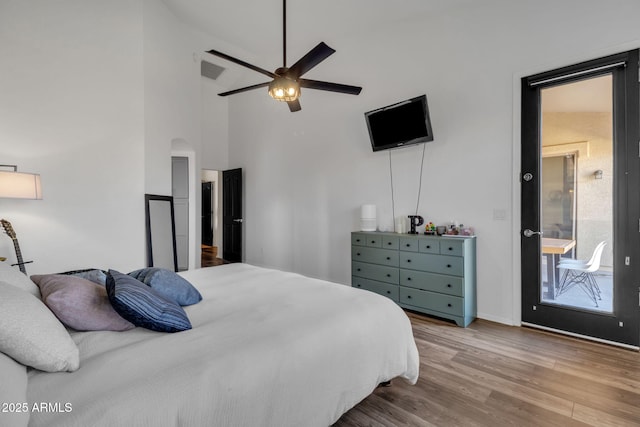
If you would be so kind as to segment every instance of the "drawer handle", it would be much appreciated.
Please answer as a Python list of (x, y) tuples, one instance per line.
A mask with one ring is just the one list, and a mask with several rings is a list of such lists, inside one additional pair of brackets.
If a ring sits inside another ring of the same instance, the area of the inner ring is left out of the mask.
[(454, 249), (451, 247), (449, 247), (448, 250), (451, 251)]
[(432, 247), (429, 245), (427, 245), (426, 248), (429, 249)]
[(391, 276), (388, 272), (386, 276), (388, 277), (392, 277)]
[(450, 288), (453, 286), (451, 284), (447, 284), (447, 287)]
[(362, 286), (360, 284), (356, 284), (356, 287), (360, 288)]
[(413, 279), (410, 277), (408, 277), (407, 280), (410, 281)]
[(390, 257), (386, 257), (387, 260), (390, 260)]
[(411, 245), (412, 244), (408, 243), (407, 242), (406, 247), (410, 247)]
[(356, 239), (356, 243), (357, 241), (359, 244), (360, 240), (361, 239)]
[(361, 253), (358, 253), (355, 255), (360, 256), (361, 256)]
[(410, 263), (411, 261), (411, 259), (408, 259), (407, 262)]
[(361, 271), (361, 269), (359, 268), (357, 268), (357, 271)]
[(387, 294), (391, 294), (391, 291), (387, 290), (386, 292)]
[(391, 245), (392, 245), (392, 242), (389, 242), (386, 244)]
[(411, 295), (408, 295), (407, 298), (410, 299), (412, 298)]
[(447, 268), (451, 268), (451, 264), (447, 264)]
[(452, 304), (450, 303), (447, 304), (448, 307), (452, 307)]
[(372, 239), (371, 244), (375, 244), (375, 240), (374, 242)]

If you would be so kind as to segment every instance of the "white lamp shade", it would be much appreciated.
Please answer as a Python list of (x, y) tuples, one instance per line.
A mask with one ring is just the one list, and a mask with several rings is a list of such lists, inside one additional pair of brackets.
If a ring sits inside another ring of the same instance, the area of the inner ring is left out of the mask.
[(41, 199), (42, 199), (42, 194), (40, 176), (39, 174), (25, 173), (9, 171), (0, 171), (0, 197), (5, 198)]

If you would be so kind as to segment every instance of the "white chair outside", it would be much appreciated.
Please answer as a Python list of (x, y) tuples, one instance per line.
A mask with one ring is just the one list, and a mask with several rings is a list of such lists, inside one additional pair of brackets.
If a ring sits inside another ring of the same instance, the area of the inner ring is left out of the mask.
[(557, 293), (557, 297), (577, 285), (592, 299), (596, 307), (599, 307), (597, 302), (601, 297), (601, 293), (594, 276), (594, 272), (598, 271), (600, 267), (601, 258), (606, 242), (601, 242), (595, 248), (591, 258), (588, 261), (584, 260), (564, 260), (559, 263), (557, 267), (566, 271), (563, 273)]
[(586, 260), (567, 258), (561, 258), (557, 266), (564, 265), (591, 265), (594, 261), (599, 248), (606, 246), (606, 241), (601, 241), (596, 247), (591, 257), (588, 261)]

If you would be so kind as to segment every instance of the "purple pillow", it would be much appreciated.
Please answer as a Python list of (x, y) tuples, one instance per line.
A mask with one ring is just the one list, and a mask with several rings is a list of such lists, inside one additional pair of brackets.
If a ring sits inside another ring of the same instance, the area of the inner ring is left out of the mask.
[(99, 330), (118, 331), (124, 331), (134, 328), (134, 325), (120, 316), (111, 305), (104, 287), (80, 277), (60, 274), (51, 274), (47, 275), (31, 275), (31, 280), (39, 286), (42, 296), (42, 300), (63, 324), (78, 331), (95, 331)]

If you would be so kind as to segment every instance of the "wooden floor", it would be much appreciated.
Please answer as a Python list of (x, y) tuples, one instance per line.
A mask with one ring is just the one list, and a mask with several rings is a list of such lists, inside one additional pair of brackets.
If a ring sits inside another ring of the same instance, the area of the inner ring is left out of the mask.
[(467, 329), (409, 312), (421, 360), (419, 380), (415, 387), (400, 379), (393, 380), (391, 387), (382, 387), (341, 417), (335, 426), (584, 426), (640, 426), (640, 356), (638, 352), (526, 328), (512, 327), (477, 319)]
[(227, 263), (222, 259), (217, 257), (218, 253), (216, 246), (201, 245), (201, 267), (207, 267), (221, 265)]

